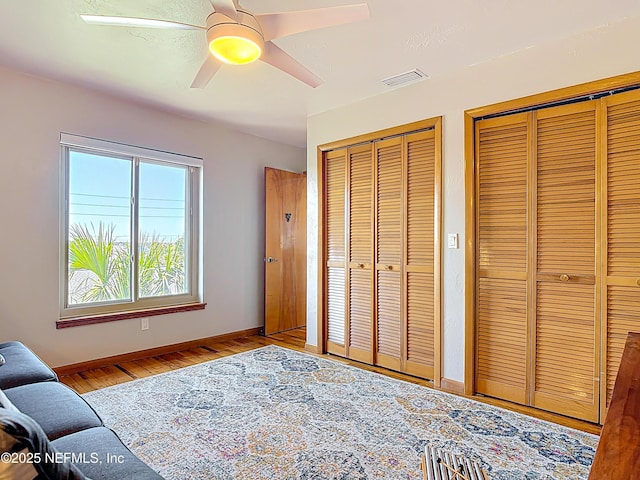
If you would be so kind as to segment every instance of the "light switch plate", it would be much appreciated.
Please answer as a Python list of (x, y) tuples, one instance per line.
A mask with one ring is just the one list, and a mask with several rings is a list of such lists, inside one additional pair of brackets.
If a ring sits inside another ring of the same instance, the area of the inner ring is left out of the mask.
[(456, 233), (452, 234), (448, 234), (448, 248), (451, 249), (457, 249), (458, 247), (458, 235), (459, 234)]

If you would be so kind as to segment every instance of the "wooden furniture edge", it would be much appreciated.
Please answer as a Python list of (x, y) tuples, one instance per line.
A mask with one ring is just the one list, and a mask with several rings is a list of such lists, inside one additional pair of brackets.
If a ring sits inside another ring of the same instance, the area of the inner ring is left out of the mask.
[(150, 308), (146, 309), (86, 316), (63, 319), (56, 321), (56, 329), (60, 329), (81, 326), (138, 318), (185, 312), (205, 309), (207, 303), (192, 303), (189, 304)]
[(465, 384), (448, 378), (442, 377), (440, 381), (441, 386), (440, 389), (450, 393), (453, 393), (457, 395), (465, 395)]
[(640, 333), (630, 331), (627, 336), (607, 415), (602, 429), (599, 443), (590, 469), (589, 480), (631, 480), (637, 478), (637, 473), (640, 466), (640, 430), (638, 426), (640, 418), (640, 375), (638, 367), (640, 363)]
[(250, 329), (234, 332), (178, 343), (131, 352), (87, 361), (53, 368), (58, 376), (71, 375), (82, 371), (110, 366), (117, 364), (181, 351), (202, 346), (209, 344), (222, 342), (261, 334), (263, 329), (262, 326)]

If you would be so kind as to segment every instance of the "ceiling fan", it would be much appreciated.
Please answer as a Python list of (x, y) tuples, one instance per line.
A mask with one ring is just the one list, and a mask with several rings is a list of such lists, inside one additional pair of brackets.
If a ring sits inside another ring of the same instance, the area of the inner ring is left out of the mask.
[(314, 88), (323, 83), (321, 79), (277, 46), (272, 40), (298, 33), (331, 26), (355, 22), (369, 17), (369, 9), (367, 3), (299, 11), (259, 14), (254, 14), (237, 5), (237, 0), (209, 0), (214, 10), (206, 19), (206, 27), (171, 21), (131, 17), (96, 15), (79, 15), (87, 23), (101, 25), (173, 29), (204, 30), (211, 55), (207, 55), (190, 88), (205, 88), (223, 63), (238, 65), (247, 64), (259, 59), (283, 71)]

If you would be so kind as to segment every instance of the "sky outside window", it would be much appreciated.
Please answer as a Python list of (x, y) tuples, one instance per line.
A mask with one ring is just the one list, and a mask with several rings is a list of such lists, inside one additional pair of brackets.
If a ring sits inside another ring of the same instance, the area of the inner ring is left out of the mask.
[[(129, 242), (130, 231), (131, 161), (80, 152), (70, 151), (70, 205), (69, 224), (94, 224), (97, 228), (98, 222), (115, 227), (114, 235), (117, 242)], [(149, 163), (140, 163), (140, 232), (161, 237), (167, 241), (173, 241), (185, 234), (185, 183), (186, 167), (171, 167)]]

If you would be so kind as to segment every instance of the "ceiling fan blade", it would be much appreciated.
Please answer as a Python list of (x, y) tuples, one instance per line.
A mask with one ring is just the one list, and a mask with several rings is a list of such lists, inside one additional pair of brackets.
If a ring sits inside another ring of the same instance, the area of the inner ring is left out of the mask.
[(264, 47), (261, 58), (259, 59), (277, 68), (301, 81), (314, 88), (324, 83), (321, 79), (281, 49), (271, 41), (266, 41)]
[(237, 11), (236, 6), (234, 0), (210, 0), (215, 12), (223, 14), (232, 19), (237, 20)]
[(170, 29), (199, 30), (206, 30), (206, 27), (177, 22), (153, 19), (131, 17), (115, 16), (89, 15), (81, 14), (80, 16), (86, 23), (90, 24), (110, 26), (141, 27), (149, 28)]
[(221, 66), (221, 64), (211, 55), (207, 55), (207, 57), (196, 75), (191, 85), (191, 88), (202, 88), (206, 87)]
[(367, 19), (370, 15), (368, 4), (359, 4), (355, 5), (341, 6), (309, 10), (255, 15), (262, 28), (265, 41), (274, 39), (298, 33), (331, 26), (355, 22), (361, 20)]

